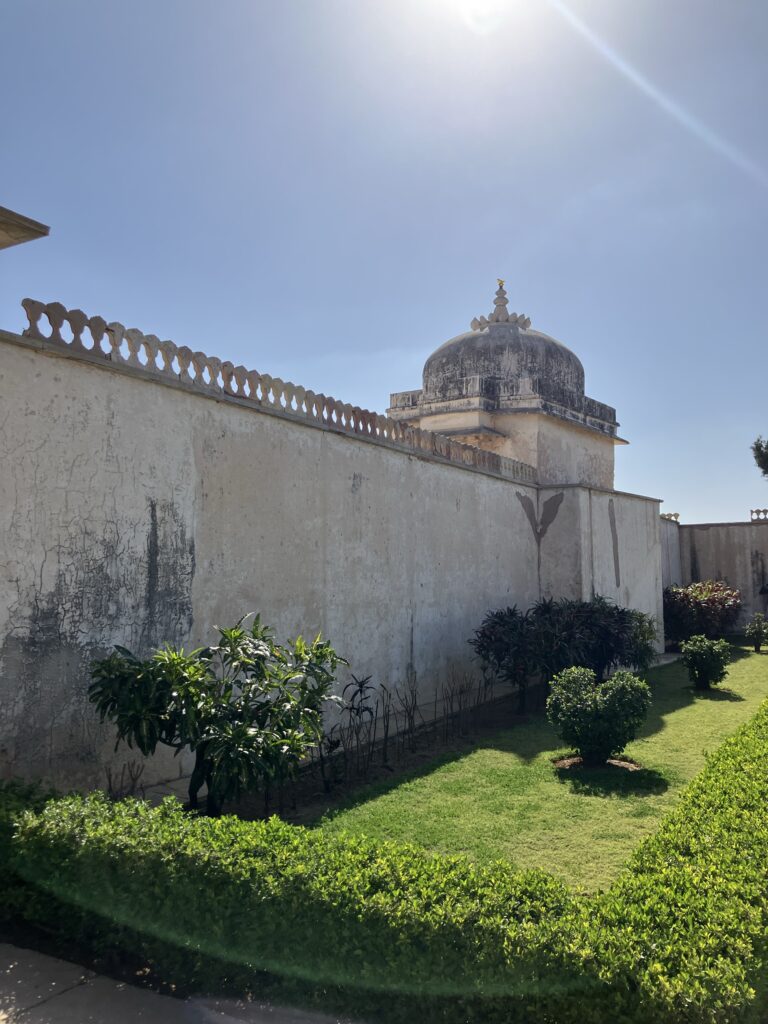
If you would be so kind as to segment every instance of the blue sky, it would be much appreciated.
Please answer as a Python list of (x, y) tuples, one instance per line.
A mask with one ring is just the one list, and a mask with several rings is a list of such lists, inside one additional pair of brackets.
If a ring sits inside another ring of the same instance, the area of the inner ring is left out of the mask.
[(745, 520), (751, 507), (768, 505), (768, 489), (748, 451), (753, 437), (768, 433), (768, 315), (765, 302), (768, 247), (768, 4), (761, 0), (281, 0), (5, 0), (0, 9), (1, 203), (51, 225), (51, 238), (0, 253), (0, 327), (21, 329), (23, 296), (58, 300), (381, 412), (391, 391), (418, 387), (426, 355), (491, 307), (496, 276), (506, 277), (512, 308), (572, 348), (585, 364), (588, 395), (615, 406), (630, 447), (617, 450), (617, 487), (660, 497), (686, 521)]

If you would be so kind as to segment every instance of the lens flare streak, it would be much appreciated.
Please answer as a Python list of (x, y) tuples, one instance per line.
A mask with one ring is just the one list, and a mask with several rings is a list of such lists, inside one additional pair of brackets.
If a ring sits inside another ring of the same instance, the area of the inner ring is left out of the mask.
[(568, 7), (564, 0), (547, 0), (551, 7), (559, 13), (577, 33), (595, 49), (600, 56), (670, 117), (682, 126), (691, 134), (764, 187), (768, 188), (768, 172), (740, 150), (723, 138), (659, 89), (655, 85), (608, 44)]

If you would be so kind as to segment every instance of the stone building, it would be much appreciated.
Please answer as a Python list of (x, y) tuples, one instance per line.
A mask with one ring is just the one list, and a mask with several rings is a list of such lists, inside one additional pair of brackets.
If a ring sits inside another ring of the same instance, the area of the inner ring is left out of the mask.
[(492, 313), (472, 320), (470, 330), (447, 341), (428, 357), (424, 367), (422, 389), (392, 393), (388, 415), (395, 420), (414, 425), (537, 467), (539, 484), (577, 484), (609, 489), (614, 487), (614, 447), (625, 442), (617, 434), (616, 410), (585, 395), (585, 373), (579, 358), (567, 347), (544, 333), (532, 329), (529, 317), (510, 312), (503, 280), (499, 280)]

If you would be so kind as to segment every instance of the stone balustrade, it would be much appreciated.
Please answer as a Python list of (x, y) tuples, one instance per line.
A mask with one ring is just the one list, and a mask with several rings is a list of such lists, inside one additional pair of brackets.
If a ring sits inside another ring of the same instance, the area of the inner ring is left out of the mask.
[(763, 509), (753, 509), (750, 511), (751, 521), (768, 521), (768, 507)]
[(27, 298), (21, 302), (29, 321), (22, 337), (48, 342), (66, 349), (72, 354), (100, 357), (115, 368), (128, 368), (156, 379), (164, 379), (228, 399), (251, 404), (259, 410), (301, 420), (318, 427), (348, 434), (522, 483), (536, 484), (535, 467), (477, 448), (462, 444), (442, 435), (410, 426), (294, 384), (202, 353), (115, 322), (107, 322), (100, 316), (88, 316), (80, 309), (69, 310), (59, 302), (45, 303)]

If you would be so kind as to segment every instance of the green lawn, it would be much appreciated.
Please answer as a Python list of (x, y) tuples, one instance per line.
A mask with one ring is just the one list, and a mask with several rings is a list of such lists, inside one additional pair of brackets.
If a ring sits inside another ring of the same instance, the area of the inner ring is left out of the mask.
[(341, 809), (317, 823), (324, 829), (413, 842), (438, 851), (467, 854), (479, 861), (502, 858), (521, 868), (540, 867), (583, 889), (592, 890), (609, 885), (639, 841), (655, 830), (662, 815), (671, 807), (688, 781), (703, 767), (706, 752), (713, 752), (727, 736), (751, 716), (768, 693), (768, 652), (758, 655), (739, 648), (724, 686), (710, 694), (696, 695), (691, 689), (684, 669), (678, 663), (653, 670), (648, 676), (653, 692), (653, 706), (641, 737), (627, 748), (626, 755), (642, 764), (645, 770), (631, 773), (615, 768), (558, 772), (551, 760), (566, 752), (545, 719), (537, 717), (485, 739), (477, 749), (460, 757), (442, 759), (411, 778), (358, 793), (355, 804)]

